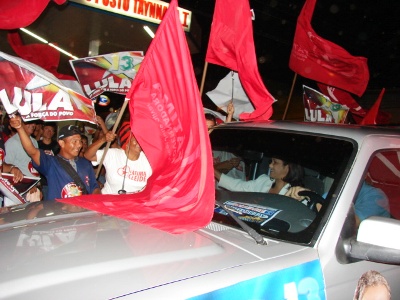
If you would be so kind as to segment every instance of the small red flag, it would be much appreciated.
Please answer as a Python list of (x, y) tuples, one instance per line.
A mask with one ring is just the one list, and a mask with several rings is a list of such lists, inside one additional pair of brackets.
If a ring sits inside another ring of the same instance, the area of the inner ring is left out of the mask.
[[(8, 29), (6, 30), (21, 28), (28, 26), (36, 20), (44, 10), (48, 4), (51, 0), (22, 0), (18, 1), (1, 1), (0, 6), (0, 29)], [(53, 1), (60, 5), (66, 2), (66, 0), (55, 0)]]
[(127, 95), (131, 114), (131, 127), (134, 135), (139, 142), (151, 165), (153, 172), (144, 191), (136, 194), (118, 195), (93, 195), (59, 200), (65, 202), (144, 224), (173, 233), (178, 233), (195, 230), (208, 224), (212, 217), (215, 201), (215, 197), (212, 154), (200, 96), (192, 65), (190, 54), (177, 10), (177, 0), (172, 0), (168, 9), (149, 48)]
[(378, 121), (377, 121), (379, 113), (379, 109), (385, 90), (385, 88), (383, 88), (380, 93), (376, 101), (373, 106), (369, 109), (367, 113), (360, 123), (362, 125), (374, 125), (378, 124)]
[(256, 109), (250, 113), (243, 113), (239, 116), (241, 120), (268, 120), (273, 113), (272, 104), (276, 101), (266, 88), (258, 71), (256, 56), (253, 38), (252, 17), (248, 0), (216, 0), (216, 2), (208, 47), (206, 57), (206, 61), (210, 63), (217, 64), (238, 72), (239, 78), (244, 89)]
[(311, 26), (311, 19), (315, 8), (316, 0), (307, 0), (298, 18), (289, 64), (290, 69), (304, 77), (336, 87), (352, 93), (361, 97), (368, 85), (369, 77), (369, 72), (366, 58), (353, 56), (341, 47), (318, 36)]

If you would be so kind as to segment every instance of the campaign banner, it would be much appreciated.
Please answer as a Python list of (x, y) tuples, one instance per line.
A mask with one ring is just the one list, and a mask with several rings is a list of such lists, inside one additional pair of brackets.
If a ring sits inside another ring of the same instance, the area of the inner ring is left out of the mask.
[(305, 121), (315, 122), (336, 123), (344, 123), (348, 114), (349, 108), (345, 106), (338, 103), (332, 102), (329, 97), (307, 86), (303, 85), (303, 101), (305, 112)]
[(24, 121), (39, 119), (46, 121), (77, 120), (89, 122), (96, 124), (96, 117), (94, 107), (91, 100), (64, 85), (63, 83), (52, 74), (40, 67), (23, 59), (0, 52), (0, 99), (5, 111), (9, 114), (13, 114), (19, 112)]
[(225, 210), (229, 210), (234, 213), (237, 217), (243, 221), (259, 224), (261, 226), (265, 224), (274, 218), (281, 210), (274, 208), (259, 205), (255, 204), (238, 202), (234, 201), (224, 201), (224, 207), (217, 206), (214, 211), (217, 213), (224, 215), (229, 215)]
[(70, 61), (71, 66), (86, 96), (93, 99), (105, 92), (111, 92), (126, 95), (130, 88), (132, 80), (136, 75), (144, 56), (142, 51), (128, 51), (126, 52), (121, 52), (88, 57)]
[(32, 177), (26, 176), (19, 182), (14, 183), (13, 179), (14, 175), (7, 173), (2, 173), (0, 177), (0, 190), (3, 195), (8, 198), (14, 203), (17, 204), (21, 203), (22, 204), (27, 202), (24, 197), (24, 195), (40, 181), (40, 177)]

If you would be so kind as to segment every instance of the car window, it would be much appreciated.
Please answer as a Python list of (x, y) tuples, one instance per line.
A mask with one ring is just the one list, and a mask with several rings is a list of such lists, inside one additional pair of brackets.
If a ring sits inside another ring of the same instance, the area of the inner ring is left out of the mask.
[[(243, 174), (224, 173), (228, 176), (241, 176), (241, 180), (250, 181), (269, 174), (269, 164), (272, 158), (278, 156), (282, 159), (302, 166), (304, 170), (303, 186), (312, 191), (319, 197), (318, 201), (322, 203), (322, 208), (318, 210), (309, 208), (307, 200), (302, 202), (280, 195), (258, 192), (237, 192), (216, 186), (217, 201), (227, 203), (229, 209), (236, 212), (249, 225), (264, 235), (299, 243), (310, 243), (315, 236), (319, 224), (332, 205), (328, 205), (336, 191), (343, 183), (357, 151), (357, 144), (353, 141), (342, 137), (338, 137), (273, 129), (221, 127), (214, 130), (210, 136), (215, 162), (221, 163), (221, 159), (216, 160), (216, 156), (221, 157), (220, 152), (229, 153), (226, 157), (239, 157), (243, 163)], [(240, 228), (222, 211), (221, 207), (217, 207), (214, 216), (215, 221)]]
[(400, 152), (397, 150), (386, 150), (384, 151), (379, 151), (373, 155), (368, 166), (363, 183), (354, 201), (354, 206), (357, 224), (361, 221), (371, 216), (379, 216), (391, 218), (400, 219)]

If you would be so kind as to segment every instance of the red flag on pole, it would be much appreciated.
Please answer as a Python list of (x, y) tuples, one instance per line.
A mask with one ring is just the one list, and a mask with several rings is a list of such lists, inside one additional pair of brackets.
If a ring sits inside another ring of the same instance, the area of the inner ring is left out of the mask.
[(212, 156), (209, 138), (205, 123), (204, 114), (187, 43), (179, 18), (177, 7), (177, 0), (172, 0), (166, 13), (127, 95), (130, 100), (131, 126), (134, 135), (139, 142), (151, 165), (153, 172), (144, 191), (136, 194), (118, 195), (94, 195), (65, 199), (59, 201), (76, 205), (144, 224), (173, 233), (178, 233), (195, 230), (208, 224), (212, 217), (214, 207), (215, 197)]
[(304, 77), (336, 87), (360, 96), (365, 92), (369, 79), (369, 72), (366, 58), (353, 56), (341, 47), (318, 36), (311, 26), (311, 19), (315, 8), (316, 0), (307, 0), (298, 18), (294, 40), (291, 54), (289, 64), (290, 69)]
[(216, 2), (208, 47), (206, 57), (206, 61), (210, 63), (217, 64), (238, 72), (240, 81), (250, 100), (256, 109), (250, 113), (243, 113), (239, 116), (241, 120), (252, 120), (259, 119), (268, 120), (273, 113), (272, 104), (276, 101), (266, 88), (258, 71), (256, 56), (253, 38), (252, 17), (248, 0), (216, 0)]

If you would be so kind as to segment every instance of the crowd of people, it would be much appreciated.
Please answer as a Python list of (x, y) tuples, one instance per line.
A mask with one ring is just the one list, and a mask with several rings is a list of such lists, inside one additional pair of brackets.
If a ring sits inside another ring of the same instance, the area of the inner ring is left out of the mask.
[[(104, 194), (133, 193), (144, 189), (152, 172), (151, 166), (138, 142), (132, 133), (128, 122), (124, 122), (116, 134), (109, 131), (101, 117), (97, 116), (98, 128), (93, 135), (85, 134), (81, 127), (73, 125), (66, 125), (57, 130), (57, 124), (53, 122), (32, 121), (26, 122), (17, 115), (4, 122), (0, 137), (0, 165), (3, 173), (9, 173), (13, 175), (14, 184), (22, 181), (24, 177), (40, 178), (39, 183), (28, 191), (24, 196), (26, 202), (45, 201), (88, 194)], [(1, 206), (6, 207), (21, 203), (3, 195)], [(104, 160), (98, 178), (96, 178), (96, 170), (104, 154)], [(107, 142), (111, 142), (111, 146), (105, 154), (104, 148)]]

